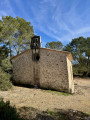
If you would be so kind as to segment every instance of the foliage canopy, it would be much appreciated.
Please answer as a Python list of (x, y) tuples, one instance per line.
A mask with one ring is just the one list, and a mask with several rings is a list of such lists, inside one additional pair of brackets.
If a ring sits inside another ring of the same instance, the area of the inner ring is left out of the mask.
[(5, 16), (7, 17), (2, 17), (2, 20), (0, 22), (0, 42), (5, 45), (9, 48), (10, 56), (16, 55), (27, 49), (30, 45), (26, 44), (29, 42), (30, 44), (31, 37), (34, 35), (33, 26), (32, 27), (30, 22), (25, 22), (27, 21), (22, 18), (17, 17), (15, 18), (14, 18), (10, 16)]
[(64, 50), (68, 51), (72, 53), (74, 59), (73, 64), (74, 62), (74, 75), (79, 75), (83, 76), (81, 75), (86, 76), (90, 76), (90, 38), (88, 37), (89, 38), (80, 37), (78, 38), (72, 39), (72, 40), (69, 44), (65, 46)]
[(63, 44), (59, 41), (55, 42), (57, 41), (53, 41), (51, 42), (47, 42), (45, 46), (47, 48), (55, 49), (60, 50), (62, 50), (63, 46)]

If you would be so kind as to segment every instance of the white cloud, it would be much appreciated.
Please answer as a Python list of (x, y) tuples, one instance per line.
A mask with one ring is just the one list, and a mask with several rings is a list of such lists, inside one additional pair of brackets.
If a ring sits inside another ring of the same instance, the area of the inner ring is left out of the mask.
[(67, 24), (67, 20), (66, 22), (64, 21), (63, 20), (62, 6), (62, 2), (57, 0), (57, 3), (55, 0), (51, 1), (53, 0), (45, 0), (41, 1), (39, 6), (39, 10), (37, 9), (32, 8), (32, 9), (34, 16), (33, 20), (32, 20), (34, 24), (35, 28), (37, 28), (45, 34), (51, 37), (52, 37), (57, 40), (62, 40), (60, 39), (62, 36), (61, 34), (63, 33), (60, 31), (64, 30), (62, 31), (68, 32), (68, 33), (73, 35), (74, 33), (72, 30), (72, 28), (71, 30)]
[(7, 12), (3, 11), (2, 9), (0, 12), (0, 21), (2, 18), (2, 16), (6, 16), (7, 14)]
[(15, 17), (16, 16), (13, 10), (13, 8), (10, 3), (9, 0), (2, 0), (4, 1), (0, 1), (1, 2), (0, 5), (0, 18), (1, 20), (2, 16), (10, 15)]
[(19, 0), (15, 0), (16, 4), (17, 5), (19, 10), (21, 11), (18, 11), (24, 15), (24, 17), (28, 17), (28, 15), (26, 11), (25, 10), (25, 6), (23, 5), (23, 1)]
[(76, 31), (76, 34), (79, 34), (86, 33), (90, 32), (90, 27), (82, 27), (84, 28), (80, 28), (80, 29)]
[[(87, 8), (85, 11), (80, 14), (79, 14), (77, 9), (81, 6), (80, 0), (74, 0), (70, 2), (67, 2), (67, 0), (38, 0), (40, 1), (32, 0), (26, 0), (26, 1), (25, 5), (24, 5), (24, 4), (23, 0), (15, 0), (17, 6), (20, 11), (18, 12), (22, 13), (24, 18), (31, 21), (32, 25), (34, 25), (34, 27), (35, 31), (39, 31), (38, 30), (42, 32), (48, 36), (56, 40), (59, 40), (63, 42), (68, 41), (68, 42), (73, 38), (80, 35), (84, 34), (85, 36), (86, 32), (90, 33), (90, 26), (89, 22), (87, 25), (87, 21), (82, 19), (84, 18), (85, 20), (85, 15), (88, 13), (87, 19), (88, 18), (90, 9)], [(15, 16), (15, 14), (9, 0), (3, 0), (2, 2), (1, 0), (0, 6), (5, 6), (6, 9), (1, 9), (0, 13), (1, 17), (3, 15), (11, 15)], [(28, 13), (27, 10), (25, 6), (27, 4), (28, 9)]]
[(45, 29), (41, 26), (39, 27), (40, 29), (39, 30), (50, 37), (55, 39), (59, 41), (60, 39), (61, 38), (57, 35), (54, 35), (52, 32)]
[[(36, 23), (39, 23), (39, 27), (38, 28), (47, 35), (54, 38), (58, 40), (61, 40), (62, 42), (66, 40), (69, 41), (73, 38), (79, 35), (85, 35), (85, 33), (89, 32), (90, 34), (90, 23), (88, 27), (84, 23), (85, 20), (82, 19), (83, 14), (88, 14), (86, 13), (89, 11), (85, 10), (84, 13), (82, 11), (82, 14), (79, 14), (77, 10), (78, 4), (80, 8), (80, 4), (79, 1), (75, 0), (74, 0), (69, 8), (65, 11), (64, 7), (66, 7), (65, 4), (67, 3), (65, 3), (60, 0), (55, 3), (53, 2), (55, 1), (48, 0), (44, 0), (41, 5), (40, 7), (41, 9), (39, 10), (41, 17), (35, 20), (39, 21)], [(53, 4), (52, 8), (49, 4), (50, 4), (50, 1), (52, 5)], [(46, 2), (47, 4), (46, 10), (45, 8), (46, 3), (45, 5)], [(37, 14), (36, 17), (38, 17)], [(49, 17), (52, 16), (52, 18)], [(43, 10), (44, 8), (45, 10)]]

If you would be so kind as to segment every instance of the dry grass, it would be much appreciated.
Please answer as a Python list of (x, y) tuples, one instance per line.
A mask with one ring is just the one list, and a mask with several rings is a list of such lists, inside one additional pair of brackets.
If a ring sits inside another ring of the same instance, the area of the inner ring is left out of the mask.
[(80, 111), (87, 114), (90, 114), (90, 79), (84, 79), (76, 78), (74, 79), (75, 83), (75, 94), (71, 95), (63, 95), (63, 93), (59, 92), (61, 93), (54, 91), (56, 92), (52, 91), (49, 91), (40, 89), (28, 88), (15, 86), (12, 90), (6, 91), (0, 91), (0, 96), (4, 98), (4, 102), (5, 101), (9, 100), (11, 104), (11, 105), (15, 105), (18, 110), (23, 107), (37, 109), (39, 111), (45, 111), (50, 110), (48, 111), (60, 110), (60, 109), (64, 110), (68, 111), (67, 110), (71, 109), (75, 111)]

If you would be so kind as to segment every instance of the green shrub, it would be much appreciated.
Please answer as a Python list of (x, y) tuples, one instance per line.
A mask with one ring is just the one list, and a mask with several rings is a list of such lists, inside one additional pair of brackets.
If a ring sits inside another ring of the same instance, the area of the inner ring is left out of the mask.
[(1, 65), (2, 69), (6, 72), (11, 73), (12, 69), (12, 66), (10, 62), (10, 58), (5, 58), (7, 59), (2, 60)]
[(3, 99), (0, 99), (0, 120), (24, 120), (20, 118), (19, 117), (19, 116), (15, 107), (10, 106), (10, 102), (9, 101), (5, 102), (4, 103)]
[(11, 88), (12, 87), (12, 83), (10, 81), (10, 74), (4, 71), (3, 70), (0, 66), (0, 90), (7, 90)]

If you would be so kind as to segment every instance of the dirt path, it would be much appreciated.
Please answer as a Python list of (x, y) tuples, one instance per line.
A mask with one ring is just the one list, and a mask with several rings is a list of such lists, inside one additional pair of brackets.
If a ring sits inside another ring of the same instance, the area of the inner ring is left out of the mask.
[(18, 108), (25, 106), (28, 107), (32, 107), (39, 110), (44, 111), (48, 109), (50, 110), (55, 109), (62, 109), (66, 110), (69, 109), (78, 110), (83, 112), (88, 113), (90, 114), (90, 79), (86, 80), (88, 79), (76, 79), (78, 78), (74, 79), (75, 83), (75, 94), (73, 95), (67, 95), (67, 96), (60, 94), (62, 93), (56, 92), (50, 92), (45, 90), (29, 88), (21, 87), (17, 87), (17, 86), (12, 89), (13, 90), (5, 91), (0, 91), (0, 97), (3, 97), (4, 99), (4, 101), (10, 100), (11, 105), (15, 105)]

